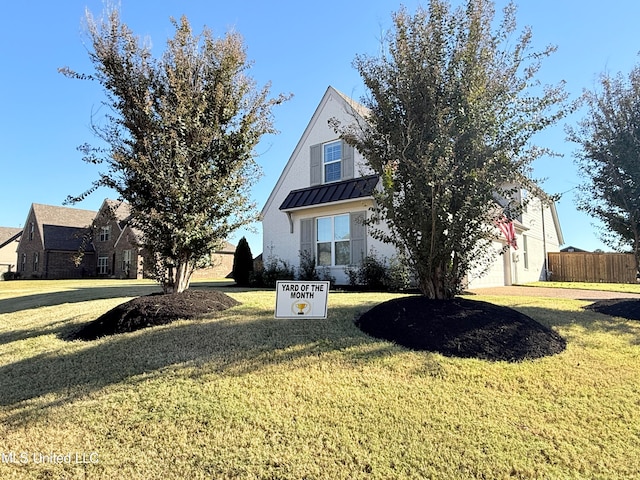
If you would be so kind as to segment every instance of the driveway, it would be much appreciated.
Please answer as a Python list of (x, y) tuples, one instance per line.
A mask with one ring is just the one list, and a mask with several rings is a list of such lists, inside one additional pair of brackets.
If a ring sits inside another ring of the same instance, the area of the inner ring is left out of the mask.
[(640, 294), (602, 291), (558, 288), (540, 287), (514, 286), (504, 286), (502, 287), (480, 288), (470, 290), (470, 292), (480, 295), (530, 296), (535, 297), (543, 297), (562, 298), (582, 300), (600, 300), (620, 298), (633, 298), (640, 299)]

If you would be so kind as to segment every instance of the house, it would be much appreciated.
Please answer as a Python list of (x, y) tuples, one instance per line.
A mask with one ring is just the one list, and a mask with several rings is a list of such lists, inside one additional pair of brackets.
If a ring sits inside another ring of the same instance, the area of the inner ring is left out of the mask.
[[(145, 250), (139, 246), (140, 232), (131, 225), (130, 207), (127, 202), (105, 199), (97, 212), (93, 211), (39, 204), (32, 204), (26, 221), (23, 236), (17, 235), (23, 229), (6, 229), (7, 242), (3, 241), (5, 229), (0, 229), (0, 245), (10, 244), (9, 235), (14, 234), (12, 250), (9, 264), (23, 278), (76, 278), (93, 277), (116, 278), (143, 278), (147, 275), (144, 269)], [(223, 248), (211, 253), (212, 267), (195, 271), (194, 278), (214, 277), (223, 278), (231, 272), (235, 247), (224, 241)], [(15, 249), (15, 242), (19, 237), (20, 241)], [(0, 259), (0, 269), (5, 261)]]
[(4, 227), (0, 227), (0, 279), (2, 281), (4, 272), (15, 272), (17, 247), (22, 233), (22, 228)]
[(97, 212), (86, 210), (38, 204), (33, 203), (27, 217), (17, 250), (17, 270), (22, 278), (80, 278), (94, 275), (95, 269), (95, 254), (91, 237), (91, 226)]
[(233, 263), (236, 246), (225, 240), (221, 248), (212, 252), (210, 260), (211, 265), (208, 267), (197, 269), (193, 272), (192, 279), (217, 278), (230, 278), (233, 268)]
[[(280, 259), (294, 266), (299, 265), (300, 252), (307, 251), (315, 257), (317, 266), (326, 268), (339, 285), (349, 282), (344, 267), (357, 263), (372, 250), (380, 257), (392, 258), (396, 253), (394, 247), (372, 237), (362, 220), (370, 216), (374, 201), (372, 194), (378, 183), (378, 178), (367, 165), (361, 154), (341, 140), (329, 124), (329, 119), (335, 119), (344, 124), (352, 123), (356, 117), (363, 118), (364, 107), (332, 87), (328, 87), (276, 183), (261, 212), (263, 228), (263, 252), (266, 259)], [(529, 198), (526, 208), (513, 224), (512, 246), (502, 255), (508, 240), (496, 230), (496, 239), (493, 243), (494, 260), (485, 272), (470, 272), (467, 279), (469, 288), (529, 282), (545, 278), (546, 252), (557, 251), (563, 240), (555, 205), (543, 205), (538, 198)], [(522, 190), (520, 199), (524, 200), (527, 193)]]

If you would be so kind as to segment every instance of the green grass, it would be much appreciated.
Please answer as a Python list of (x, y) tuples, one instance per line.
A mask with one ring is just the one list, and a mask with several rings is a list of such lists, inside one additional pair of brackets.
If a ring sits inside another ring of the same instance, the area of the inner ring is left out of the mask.
[(607, 291), (625, 293), (640, 293), (640, 284), (603, 283), (571, 282), (551, 282), (541, 281), (526, 284), (525, 286), (540, 287), (560, 288), (575, 289), (592, 290)]
[[(128, 479), (239, 478), (253, 479), (578, 478), (634, 478), (640, 470), (640, 324), (581, 310), (587, 302), (533, 297), (472, 297), (514, 307), (559, 331), (568, 341), (567, 350), (560, 355), (516, 364), (444, 357), (436, 354), (415, 352), (365, 336), (353, 324), (354, 315), (394, 295), (332, 292), (327, 320), (274, 320), (274, 291), (224, 289), (243, 304), (215, 317), (187, 321), (90, 342), (64, 342), (59, 336), (133, 296), (155, 290), (148, 282), (0, 282), (0, 454), (15, 453), (16, 464), (0, 463), (0, 478)], [(34, 463), (49, 454), (73, 453), (98, 463)], [(203, 283), (193, 288), (209, 288), (215, 284)]]

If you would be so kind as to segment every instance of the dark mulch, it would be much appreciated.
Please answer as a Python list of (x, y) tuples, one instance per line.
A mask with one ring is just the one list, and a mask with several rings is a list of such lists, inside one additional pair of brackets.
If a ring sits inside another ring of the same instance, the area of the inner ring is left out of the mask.
[(144, 328), (167, 324), (179, 319), (192, 319), (213, 312), (222, 311), (240, 303), (220, 291), (208, 291), (188, 290), (177, 294), (154, 294), (137, 298), (117, 306), (68, 336), (68, 340), (93, 340), (105, 336), (134, 331)]
[(619, 317), (631, 320), (640, 320), (640, 300), (630, 299), (610, 299), (599, 301), (584, 307), (586, 309), (612, 316)]
[(563, 351), (566, 347), (566, 341), (554, 331), (525, 315), (513, 309), (484, 302), (459, 298), (451, 300), (431, 300), (421, 296), (411, 296), (388, 301), (376, 306), (358, 318), (356, 323), (364, 332), (377, 338), (385, 339), (412, 349), (437, 352), (447, 356), (514, 362), (552, 355)]

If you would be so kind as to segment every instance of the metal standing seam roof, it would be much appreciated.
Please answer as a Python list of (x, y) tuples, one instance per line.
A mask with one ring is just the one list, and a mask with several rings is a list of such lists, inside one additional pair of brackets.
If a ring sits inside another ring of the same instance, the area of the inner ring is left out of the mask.
[(370, 175), (368, 176), (326, 184), (301, 189), (293, 190), (289, 193), (279, 208), (281, 210), (287, 210), (318, 205), (334, 202), (361, 198), (371, 196), (377, 184), (379, 179), (378, 175)]

